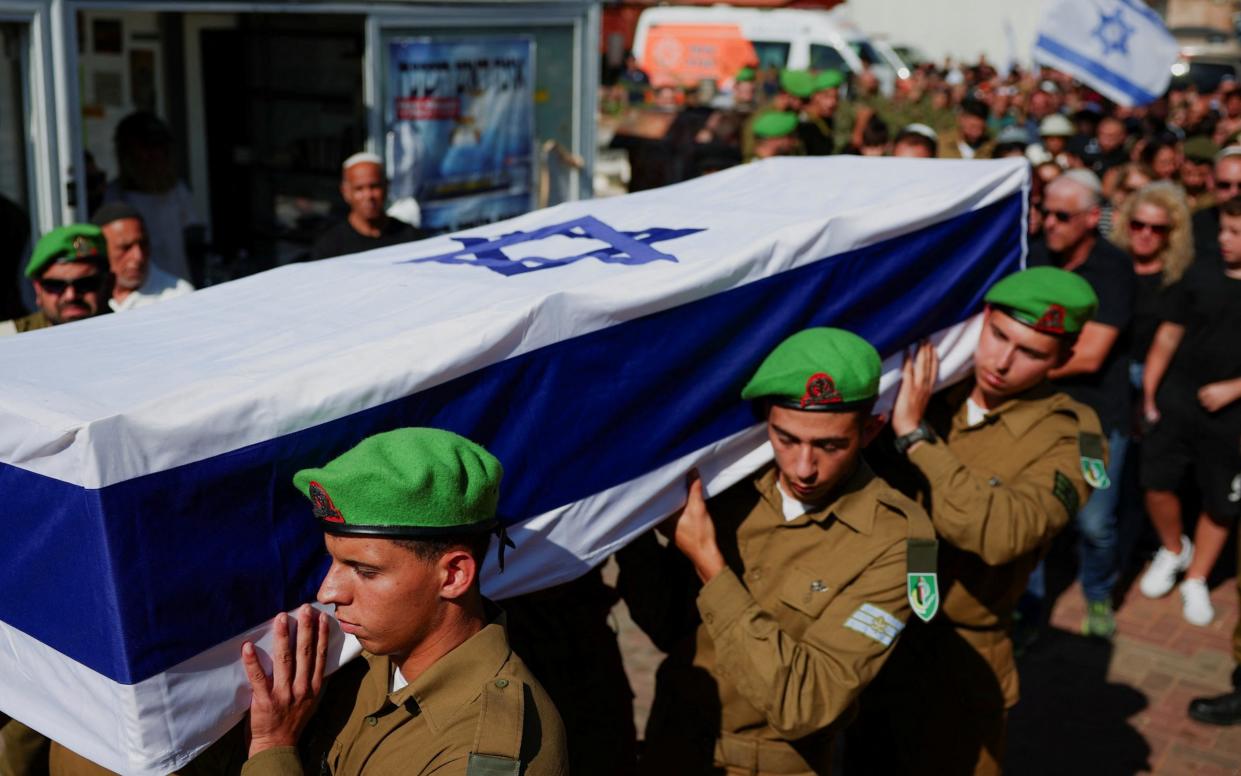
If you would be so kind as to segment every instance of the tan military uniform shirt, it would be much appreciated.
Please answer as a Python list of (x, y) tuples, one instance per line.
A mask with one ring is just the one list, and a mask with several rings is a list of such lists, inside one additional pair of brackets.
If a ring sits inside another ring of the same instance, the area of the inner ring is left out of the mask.
[[(774, 466), (707, 502), (727, 568), (700, 589), (696, 602), (702, 622), (675, 646), (659, 671), (643, 769), (659, 773), (700, 773), (712, 763), (764, 773), (826, 773), (830, 768), (830, 726), (845, 718), (859, 692), (879, 669), (911, 612), (906, 595), (906, 541), (915, 522), (915, 534), (932, 535), (924, 510), (879, 479), (863, 464), (846, 483), (836, 501), (789, 521), (785, 519)], [(640, 598), (665, 605), (670, 598), (669, 578), (643, 566), (622, 555), (622, 589), (628, 598), (645, 582)], [(635, 619), (648, 618), (640, 600), (632, 602)], [(664, 550), (669, 559), (685, 560), (671, 547)]]
[(928, 624), (913, 623), (879, 679), (862, 698), (862, 715), (849, 732), (849, 751), (884, 759), (886, 772), (897, 774), (1000, 774), (1006, 743), (1006, 711), (1019, 700), (1019, 683), (1009, 632), (1013, 612), (1032, 572), (1051, 542), (1090, 494), (1081, 472), (1080, 433), (1099, 433), (1099, 422), (1093, 411), (1044, 385), (987, 413), (981, 422), (970, 425), (966, 400), (973, 387), (972, 381), (934, 399), (926, 417), (941, 439), (912, 448), (908, 460), (877, 467), (908, 492), (917, 492), (928, 505), (939, 541), (940, 614)]
[(501, 618), (489, 624), (401, 690), (389, 694), (392, 671), (389, 658), (367, 655), (343, 669), (332, 681), (301, 744), (301, 754), (293, 747), (272, 748), (249, 759), (241, 772), (246, 776), (330, 773), (337, 776), (402, 774), (448, 776), (500, 772), (481, 770), (470, 762), (495, 757), (521, 760), (525, 776), (564, 776), (567, 772), (566, 743), (561, 719), (541, 686), (509, 646)]
[(1031, 573), (1049, 544), (1091, 494), (1081, 472), (1080, 432), (1099, 434), (1099, 422), (1094, 411), (1045, 385), (990, 412), (980, 424), (969, 426), (966, 402), (972, 383), (954, 389), (936, 417), (927, 418), (943, 439), (935, 444), (922, 443), (908, 457), (929, 483), (930, 516), (940, 539), (940, 578), (946, 584), (940, 618), (959, 627), (962, 637), (987, 654), (1003, 689), (1006, 708), (1016, 703), (1018, 696), (1017, 676), (1006, 634), (1013, 612)]
[(40, 310), (24, 317), (0, 322), (0, 336), (7, 336), (50, 327), (51, 323)]

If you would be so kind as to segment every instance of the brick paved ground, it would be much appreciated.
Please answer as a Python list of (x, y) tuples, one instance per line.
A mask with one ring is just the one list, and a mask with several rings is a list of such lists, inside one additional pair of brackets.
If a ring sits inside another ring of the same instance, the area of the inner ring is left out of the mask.
[[(1051, 617), (1051, 628), (1021, 662), (1023, 699), (1012, 715), (1007, 773), (1019, 776), (1053, 774), (1155, 774), (1208, 776), (1241, 775), (1241, 727), (1218, 728), (1190, 721), (1184, 713), (1191, 698), (1226, 691), (1232, 667), (1230, 635), (1238, 614), (1234, 582), (1231, 578), (1215, 584), (1211, 597), (1217, 609), (1217, 621), (1205, 628), (1192, 627), (1181, 619), (1179, 598), (1175, 594), (1155, 602), (1143, 598), (1133, 585), (1124, 599), (1118, 615), (1119, 634), (1112, 645), (1077, 635), (1084, 608), (1078, 587), (1073, 586), (1060, 595)], [(620, 603), (616, 611), (622, 650), (635, 695), (635, 714), (640, 732), (648, 712), (653, 688), (653, 674), (661, 655), (632, 623)]]

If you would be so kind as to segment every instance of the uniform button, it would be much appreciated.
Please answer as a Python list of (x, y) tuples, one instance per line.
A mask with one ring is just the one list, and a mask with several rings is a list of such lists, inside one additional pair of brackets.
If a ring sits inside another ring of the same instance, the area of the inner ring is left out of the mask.
[(708, 612), (704, 616), (705, 622), (709, 624), (713, 622), (713, 614)]
[(376, 726), (378, 721), (376, 716), (367, 716), (365, 719), (366, 724), (370, 726)]
[(762, 569), (755, 567), (751, 572), (751, 578), (755, 580), (761, 580), (762, 576)]
[(509, 682), (505, 679), (497, 679), (494, 684), (498, 688), (502, 689), (508, 686)]

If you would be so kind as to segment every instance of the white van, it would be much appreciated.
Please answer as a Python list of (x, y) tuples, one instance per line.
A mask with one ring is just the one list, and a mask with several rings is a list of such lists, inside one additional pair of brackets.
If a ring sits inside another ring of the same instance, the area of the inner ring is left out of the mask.
[(761, 67), (818, 70), (831, 68), (859, 74), (864, 67), (858, 51), (865, 51), (886, 92), (890, 93), (895, 73), (885, 78), (884, 71), (890, 68), (857, 28), (845, 29), (826, 11), (791, 9), (757, 9), (720, 6), (702, 7), (650, 7), (642, 12), (635, 32), (634, 55), (656, 85), (692, 86), (707, 78), (722, 83), (732, 78), (741, 67), (757, 63)]

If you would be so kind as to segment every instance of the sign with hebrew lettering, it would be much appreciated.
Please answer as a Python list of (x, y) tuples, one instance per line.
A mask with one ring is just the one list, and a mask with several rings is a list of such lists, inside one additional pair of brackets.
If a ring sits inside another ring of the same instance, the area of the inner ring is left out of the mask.
[(422, 227), (438, 231), (491, 222), (526, 212), (532, 207), (534, 160), (534, 42), (522, 38), (444, 40), (427, 38), (394, 40), (388, 47), (387, 138), (392, 198), (414, 197), (422, 210)]

